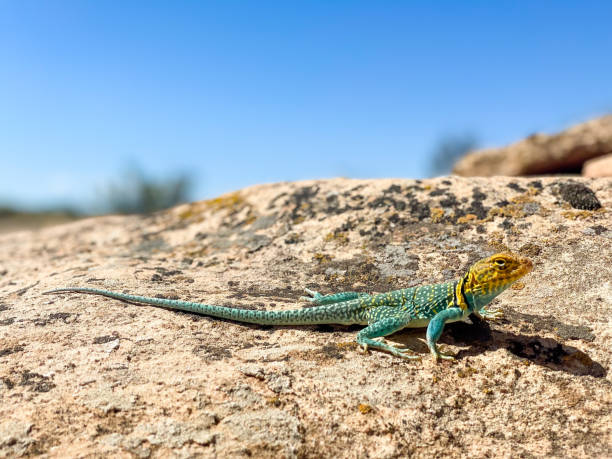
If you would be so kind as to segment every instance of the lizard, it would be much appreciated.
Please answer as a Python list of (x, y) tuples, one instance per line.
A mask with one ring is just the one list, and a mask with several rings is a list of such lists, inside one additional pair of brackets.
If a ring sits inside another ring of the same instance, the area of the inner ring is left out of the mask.
[(436, 345), (446, 323), (464, 320), (472, 313), (483, 319), (498, 319), (504, 314), (498, 309), (486, 309), (488, 304), (513, 283), (534, 269), (532, 262), (528, 259), (509, 252), (495, 254), (474, 263), (462, 277), (453, 281), (401, 289), (379, 294), (371, 294), (356, 292), (346, 292), (324, 295), (309, 289), (305, 289), (307, 296), (299, 298), (311, 303), (312, 307), (280, 311), (242, 309), (184, 301), (134, 295), (87, 287), (64, 287), (48, 291), (43, 294), (76, 293), (100, 295), (123, 301), (139, 303), (253, 324), (268, 325), (358, 324), (367, 326), (358, 332), (356, 340), (365, 353), (370, 349), (377, 349), (405, 359), (418, 359), (421, 355), (416, 355), (405, 349), (388, 344), (383, 338), (404, 328), (426, 327), (426, 342), (434, 359), (454, 360), (454, 356), (441, 353)]

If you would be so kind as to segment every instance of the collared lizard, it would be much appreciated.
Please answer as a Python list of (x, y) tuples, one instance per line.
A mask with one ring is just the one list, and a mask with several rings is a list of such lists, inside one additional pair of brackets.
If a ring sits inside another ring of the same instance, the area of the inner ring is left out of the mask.
[(474, 263), (463, 276), (455, 281), (396, 290), (379, 294), (348, 292), (325, 295), (306, 289), (308, 296), (300, 298), (309, 301), (314, 307), (280, 311), (250, 310), (174, 300), (133, 295), (86, 287), (68, 287), (55, 289), (44, 293), (60, 293), (69, 292), (101, 295), (124, 301), (134, 302), (249, 323), (266, 325), (355, 324), (368, 325), (357, 334), (356, 342), (366, 351), (370, 348), (385, 351), (402, 358), (413, 359), (421, 357), (386, 343), (384, 337), (405, 328), (427, 327), (426, 336), (428, 348), (435, 359), (453, 359), (453, 357), (439, 352), (436, 344), (442, 333), (445, 323), (464, 320), (472, 313), (486, 319), (494, 319), (501, 316), (500, 310), (489, 310), (484, 307), (514, 282), (532, 270), (533, 266), (529, 259), (510, 253), (499, 253)]

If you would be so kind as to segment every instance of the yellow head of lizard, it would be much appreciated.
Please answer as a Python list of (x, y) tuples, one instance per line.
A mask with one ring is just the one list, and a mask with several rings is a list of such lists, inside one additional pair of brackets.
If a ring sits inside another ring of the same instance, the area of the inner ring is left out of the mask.
[(528, 273), (533, 269), (533, 265), (530, 259), (508, 252), (503, 253), (498, 253), (477, 262), (471, 267), (466, 275), (461, 279), (457, 285), (457, 297), (459, 300), (459, 306), (465, 310), (468, 306), (465, 300), (465, 295), (469, 295), (476, 302), (483, 305), (487, 303), (513, 283)]

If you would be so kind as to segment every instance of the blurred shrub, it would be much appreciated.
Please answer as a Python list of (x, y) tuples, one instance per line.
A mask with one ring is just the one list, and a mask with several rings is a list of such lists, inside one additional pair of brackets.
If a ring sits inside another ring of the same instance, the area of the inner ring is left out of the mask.
[(105, 193), (103, 207), (112, 213), (129, 214), (145, 214), (168, 208), (188, 200), (192, 184), (190, 177), (184, 173), (177, 176), (158, 180), (146, 176), (140, 169), (134, 168), (128, 171), (119, 182), (109, 184)]
[(478, 145), (477, 137), (472, 134), (468, 133), (456, 134), (446, 135), (440, 138), (436, 144), (432, 152), (430, 166), (430, 174), (433, 176), (445, 175), (450, 173), (456, 161), (470, 151), (476, 149)]
[(1, 208), (0, 206), (0, 218), (2, 218), (11, 217), (18, 214), (18, 211), (11, 207), (6, 207), (2, 206)]

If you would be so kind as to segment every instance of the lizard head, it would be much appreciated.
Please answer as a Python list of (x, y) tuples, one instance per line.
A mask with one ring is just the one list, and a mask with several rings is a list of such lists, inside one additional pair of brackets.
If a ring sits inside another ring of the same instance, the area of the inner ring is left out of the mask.
[(464, 287), (466, 293), (471, 293), (473, 297), (480, 298), (481, 301), (488, 302), (511, 285), (513, 283), (528, 273), (533, 269), (533, 264), (528, 258), (522, 257), (512, 253), (506, 252), (504, 253), (498, 253), (477, 262), (470, 268), (464, 279), (465, 284)]

